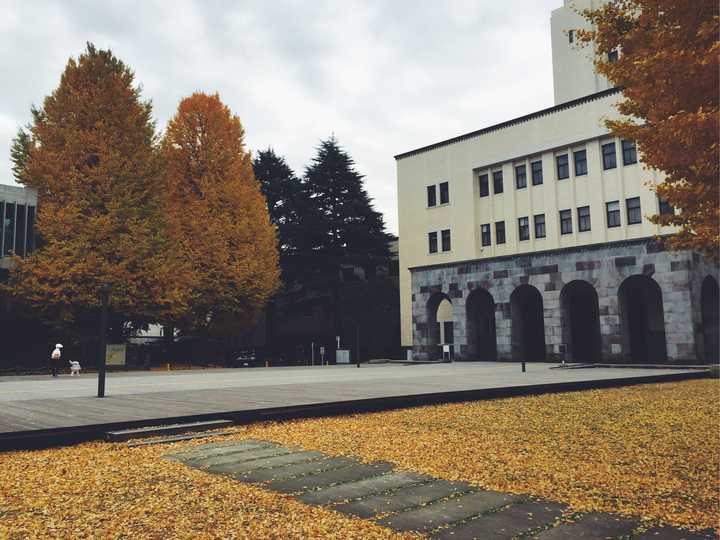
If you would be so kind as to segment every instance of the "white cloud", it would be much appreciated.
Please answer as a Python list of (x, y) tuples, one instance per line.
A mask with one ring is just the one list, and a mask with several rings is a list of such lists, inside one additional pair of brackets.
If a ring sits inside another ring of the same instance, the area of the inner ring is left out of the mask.
[(159, 129), (163, 128), (181, 98), (197, 90), (216, 92), (243, 121), (251, 150), (273, 146), (301, 174), (319, 141), (333, 132), (355, 160), (378, 210), (385, 214), (390, 231), (398, 230), (394, 154), (496, 123), (553, 104), (549, 27), (550, 10), (560, 5), (560, 0), (507, 0), (503, 2), (476, 0), (316, 0), (312, 2), (293, 0), (223, 2), (218, 0), (139, 1), (44, 1), (4, 0), (0, 22), (0, 182), (10, 182), (9, 147), (17, 128), (28, 122), (30, 105), (39, 103), (57, 84), (68, 57), (80, 55), (87, 40), (109, 48), (133, 68), (147, 98), (152, 99)]

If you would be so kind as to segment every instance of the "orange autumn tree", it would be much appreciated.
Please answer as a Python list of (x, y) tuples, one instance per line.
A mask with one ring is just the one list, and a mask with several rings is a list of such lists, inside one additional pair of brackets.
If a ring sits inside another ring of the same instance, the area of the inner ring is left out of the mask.
[(268, 298), (278, 288), (279, 272), (275, 229), (270, 223), (265, 199), (254, 176), (250, 154), (244, 146), (244, 132), (240, 120), (221, 101), (218, 95), (196, 93), (180, 102), (177, 114), (169, 123), (161, 144), (164, 172), (163, 194), (164, 211), (173, 239), (180, 247), (182, 256), (192, 267), (190, 305), (186, 316), (172, 321), (177, 326), (204, 330), (247, 322), (263, 308)]
[[(587, 10), (582, 13), (593, 25), (594, 30), (578, 32), (581, 42), (596, 42), (596, 69), (622, 90), (624, 99), (617, 107), (624, 118), (606, 122), (612, 132), (620, 137), (637, 141), (643, 164), (665, 173), (665, 182), (657, 186), (657, 194), (677, 209), (677, 213), (651, 216), (653, 223), (678, 226), (678, 232), (667, 241), (671, 248), (697, 250), (717, 261), (720, 242), (719, 112), (719, 100), (720, 10), (717, 0), (614, 0), (595, 10)], [(606, 55), (612, 51), (620, 51), (617, 61), (609, 62)]]
[(37, 250), (24, 259), (16, 258), (7, 289), (17, 300), (31, 305), (45, 318), (57, 325), (79, 327), (78, 316), (97, 320), (100, 312), (117, 321), (115, 332), (129, 320), (155, 321), (185, 310), (182, 269), (168, 259), (176, 253), (165, 234), (158, 213), (160, 186), (159, 168), (154, 148), (156, 138), (150, 103), (142, 100), (131, 70), (108, 50), (99, 50), (89, 43), (86, 51), (77, 58), (69, 60), (58, 86), (44, 101), (42, 107), (33, 109), (33, 118), (28, 132), (21, 132), (13, 147), (14, 172), (20, 183), (38, 190), (37, 230), (41, 240)]

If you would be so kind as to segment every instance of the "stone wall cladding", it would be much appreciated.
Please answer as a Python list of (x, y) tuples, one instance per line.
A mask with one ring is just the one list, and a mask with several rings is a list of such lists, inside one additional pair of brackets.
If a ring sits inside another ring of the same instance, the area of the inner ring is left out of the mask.
[(411, 269), (413, 301), (412, 305), (414, 354), (419, 358), (427, 358), (433, 348), (427, 341), (427, 304), (432, 294), (444, 293), (453, 303), (455, 357), (471, 361), (468, 350), (466, 301), (475, 288), (484, 288), (494, 298), (498, 360), (512, 359), (510, 296), (519, 285), (529, 284), (537, 288), (543, 299), (547, 361), (559, 361), (564, 357), (563, 326), (560, 297), (563, 286), (574, 280), (583, 280), (591, 284), (597, 291), (600, 315), (602, 360), (608, 362), (629, 362), (629, 348), (623, 335), (619, 311), (618, 290), (624, 280), (633, 275), (646, 275), (655, 280), (662, 290), (667, 348), (667, 358), (658, 361), (686, 363), (699, 361), (702, 357), (702, 328), (700, 318), (700, 287), (705, 275), (719, 276), (718, 268), (687, 251), (669, 252), (653, 240), (644, 239), (555, 251), (465, 262), (455, 264)]

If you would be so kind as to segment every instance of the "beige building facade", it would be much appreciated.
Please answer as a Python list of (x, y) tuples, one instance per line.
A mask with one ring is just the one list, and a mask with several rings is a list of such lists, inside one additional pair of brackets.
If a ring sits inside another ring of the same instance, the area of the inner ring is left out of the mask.
[[(450, 345), (458, 359), (573, 359), (577, 361), (693, 361), (717, 354), (717, 332), (703, 330), (717, 320), (717, 306), (701, 304), (703, 282), (708, 298), (717, 288), (717, 270), (689, 253), (667, 253), (652, 239), (673, 232), (651, 223), (646, 216), (674, 210), (656, 197), (651, 185), (662, 182), (662, 175), (643, 166), (633, 141), (618, 140), (609, 133), (602, 120), (618, 116), (615, 105), (623, 96), (594, 72), (589, 50), (578, 50), (573, 30), (584, 23), (574, 8), (593, 7), (599, 2), (577, 0), (551, 13), (556, 106), (396, 156), (399, 202), (401, 345), (412, 348), (416, 356), (427, 358), (439, 355), (441, 345)], [(659, 306), (660, 312), (649, 312), (643, 305)], [(582, 329), (571, 324), (580, 315)]]

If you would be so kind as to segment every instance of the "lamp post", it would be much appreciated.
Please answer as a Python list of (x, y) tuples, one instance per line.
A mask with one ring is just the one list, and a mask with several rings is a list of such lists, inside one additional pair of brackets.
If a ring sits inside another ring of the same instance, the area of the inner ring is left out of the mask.
[(103, 290), (101, 293), (101, 305), (100, 328), (100, 355), (98, 367), (98, 397), (101, 398), (105, 397), (106, 356), (106, 338), (108, 322), (108, 311), (109, 295), (107, 290)]

